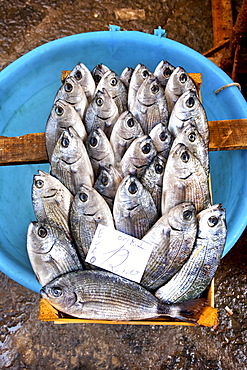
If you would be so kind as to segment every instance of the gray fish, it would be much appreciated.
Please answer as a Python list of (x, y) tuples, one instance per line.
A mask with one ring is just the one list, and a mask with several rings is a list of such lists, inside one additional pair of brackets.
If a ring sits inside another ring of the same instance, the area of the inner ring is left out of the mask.
[(97, 64), (93, 69), (91, 73), (94, 80), (97, 86), (100, 81), (105, 72), (107, 72), (111, 70), (105, 65), (101, 63), (99, 64)]
[(71, 207), (70, 216), (70, 225), (72, 236), (76, 243), (80, 257), (84, 261), (88, 252), (90, 246), (97, 227), (99, 224), (113, 228), (114, 228), (114, 224), (112, 215), (108, 205), (103, 198), (94, 188), (84, 185), (82, 185), (75, 196), (74, 200)]
[(84, 120), (86, 129), (88, 134), (95, 128), (100, 127), (105, 133), (109, 137), (111, 133), (113, 126), (118, 118), (119, 117), (118, 108), (115, 102), (111, 97), (105, 88), (103, 88), (102, 91), (100, 90), (97, 91), (93, 99), (89, 105), (85, 115), (85, 119)]
[(96, 87), (95, 80), (94, 80), (92, 75), (88, 68), (82, 63), (78, 63), (72, 70), (68, 75), (74, 77), (77, 82), (81, 85), (89, 102), (91, 101), (94, 95)]
[(155, 294), (158, 298), (167, 303), (183, 302), (198, 297), (209, 285), (219, 265), (225, 243), (226, 237), (225, 210), (220, 207), (222, 205), (216, 204), (198, 214), (198, 232), (195, 244), (191, 255), (181, 268), (172, 278), (168, 283), (158, 289)]
[(192, 79), (191, 78), (182, 67), (177, 67), (171, 74), (166, 86), (165, 91), (166, 98), (169, 115), (170, 115), (176, 102), (181, 95), (186, 91), (190, 89), (196, 91), (196, 87)]
[(94, 187), (102, 196), (105, 200), (109, 206), (112, 211), (113, 205), (113, 204), (116, 192), (119, 185), (122, 180), (122, 176), (118, 170), (114, 166), (110, 165), (109, 167), (101, 167), (99, 175), (95, 182)]
[(88, 101), (86, 95), (82, 86), (78, 83), (74, 77), (69, 76), (65, 79), (64, 83), (59, 89), (55, 97), (54, 102), (56, 102), (56, 100), (61, 99), (66, 101), (72, 105), (78, 113), (82, 120), (84, 117), (85, 113), (88, 106)]
[(158, 154), (167, 159), (172, 145), (173, 139), (171, 134), (166, 125), (162, 124), (163, 123), (159, 123), (153, 127), (149, 134), (156, 148)]
[(139, 180), (134, 176), (127, 175), (121, 182), (116, 193), (113, 209), (113, 215), (116, 229), (134, 237), (141, 239), (145, 234), (153, 225), (157, 219), (157, 210), (152, 197), (148, 191), (143, 186)]
[(209, 142), (209, 134), (208, 123), (205, 111), (198, 97), (196, 92), (192, 90), (189, 90), (184, 93), (180, 97), (176, 103), (171, 114), (168, 127), (171, 132), (173, 136), (177, 136), (180, 131), (189, 123), (193, 124), (199, 132), (207, 147)]
[(195, 204), (197, 213), (210, 206), (210, 199), (208, 177), (200, 161), (188, 149), (185, 145), (180, 143), (172, 147), (171, 151), (166, 164), (166, 167), (163, 179), (163, 189), (161, 209), (163, 214), (176, 205), (182, 202), (191, 202)]
[(135, 70), (131, 67), (126, 67), (122, 72), (120, 76), (120, 80), (124, 83), (127, 89), (129, 88), (130, 81), (133, 73), (134, 71)]
[(57, 179), (55, 177), (40, 170), (39, 169), (38, 174), (34, 175), (33, 183), (32, 188), (32, 202), (34, 210), (35, 215), (38, 221), (42, 223), (46, 223), (52, 227), (54, 226), (59, 228), (64, 231), (66, 235), (70, 237), (69, 223), (69, 213), (72, 201), (73, 201), (73, 196), (69, 190)]
[(48, 283), (55, 278), (64, 273), (81, 269), (83, 269), (78, 257), (75, 247), (62, 230), (58, 228), (49, 226), (48, 224), (36, 222), (31, 222), (28, 228), (27, 237), (27, 251), (32, 267), (39, 282), (42, 286)]
[(166, 87), (168, 80), (175, 69), (175, 67), (165, 60), (162, 60), (156, 67), (154, 72), (154, 76), (158, 78), (159, 81), (163, 87), (164, 88)]
[(145, 135), (135, 139), (131, 144), (125, 153), (120, 163), (120, 167), (124, 177), (130, 174), (135, 175), (139, 178), (144, 174), (145, 170), (152, 160), (156, 154), (156, 150), (151, 138)]
[(125, 111), (120, 115), (118, 119), (115, 123), (110, 137), (110, 142), (112, 146), (115, 156), (116, 162), (120, 162), (124, 154), (130, 145), (136, 138), (144, 135), (143, 131), (139, 123), (130, 111)]
[(57, 143), (52, 155), (51, 160), (51, 167), (50, 171), (52, 175), (59, 179), (70, 191), (74, 196), (78, 189), (81, 184), (85, 184), (93, 187), (94, 179), (94, 175), (91, 163), (87, 153), (87, 151), (82, 140), (74, 129), (72, 127), (64, 131), (61, 135)]
[(72, 105), (63, 100), (59, 99), (54, 104), (47, 121), (46, 126), (45, 134), (46, 142), (46, 147), (49, 160), (50, 160), (52, 154), (56, 144), (63, 130), (69, 127), (73, 127), (77, 132), (80, 137), (81, 137), (84, 141), (87, 135), (85, 127), (79, 115)]
[(65, 313), (79, 318), (105, 320), (142, 320), (162, 316), (166, 316), (184, 321), (196, 323), (201, 310), (206, 304), (205, 299), (200, 299), (177, 305), (164, 305), (148, 291), (135, 282), (129, 280), (106, 271), (88, 271), (84, 271), (70, 272), (53, 280), (41, 289), (41, 296), (49, 301), (55, 307), (59, 310)]
[(143, 275), (140, 284), (151, 290), (157, 289), (170, 279), (183, 265), (191, 253), (195, 241), (197, 230), (197, 223), (195, 206), (191, 203), (181, 203), (173, 208), (161, 217), (148, 232), (143, 238), (144, 241), (154, 246), (148, 261)]
[(129, 82), (128, 99), (128, 108), (131, 112), (133, 107), (135, 101), (137, 92), (144, 81), (148, 76), (152, 75), (152, 73), (148, 70), (146, 66), (140, 63), (135, 68), (131, 77), (130, 84)]
[(142, 84), (137, 93), (136, 98), (131, 111), (140, 123), (145, 134), (149, 134), (153, 127), (159, 123), (161, 123), (167, 126), (168, 124), (168, 113), (166, 99), (164, 90), (157, 78), (153, 76), (149, 76)]
[(158, 155), (154, 157), (152, 161), (146, 169), (143, 175), (140, 180), (143, 185), (150, 193), (154, 201), (157, 208), (157, 211), (160, 216), (161, 212), (161, 204), (162, 190), (164, 171), (165, 173), (166, 159)]
[(96, 91), (101, 90), (105, 88), (111, 97), (112, 97), (116, 104), (118, 108), (119, 114), (127, 110), (127, 90), (124, 83), (122, 82), (116, 73), (111, 70), (105, 73), (104, 73), (97, 87)]
[(107, 167), (111, 165), (115, 166), (115, 159), (113, 150), (110, 143), (105, 134), (100, 128), (95, 128), (97, 129), (92, 130), (88, 137), (86, 141), (86, 146), (91, 163), (94, 171), (95, 177), (97, 177), (99, 173), (100, 167)]

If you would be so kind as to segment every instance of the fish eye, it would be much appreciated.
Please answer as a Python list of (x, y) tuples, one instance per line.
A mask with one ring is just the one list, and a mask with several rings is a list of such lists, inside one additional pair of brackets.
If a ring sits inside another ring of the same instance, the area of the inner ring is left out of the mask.
[(145, 69), (144, 71), (143, 69), (142, 75), (144, 79), (148, 77), (149, 76), (149, 72)]
[(62, 147), (67, 148), (68, 147), (70, 143), (69, 139), (65, 136), (63, 137), (62, 138), (61, 143)]
[(186, 104), (188, 108), (190, 108), (194, 106), (195, 102), (194, 98), (193, 97), (189, 97), (186, 101)]
[(40, 238), (45, 238), (47, 234), (47, 230), (46, 230), (43, 226), (39, 227), (37, 234), (38, 232), (38, 236), (42, 237)]
[(91, 146), (92, 147), (96, 147), (98, 143), (98, 142), (97, 138), (93, 136), (93, 137), (90, 138), (89, 142)]
[(188, 138), (190, 142), (194, 142), (196, 139), (196, 134), (194, 131), (190, 133), (188, 137)]
[(134, 125), (134, 119), (133, 118), (129, 118), (127, 121), (127, 126), (129, 127), (133, 127)]
[(58, 116), (62, 116), (64, 112), (64, 109), (60, 106), (56, 106), (55, 111), (55, 112), (57, 115)]
[(156, 164), (155, 167), (155, 172), (158, 174), (162, 174), (162, 173), (164, 169), (164, 167), (160, 164)]
[(40, 180), (36, 180), (35, 182), (35, 186), (38, 188), (42, 188), (44, 184), (44, 181), (39, 179)]
[(76, 80), (80, 80), (82, 78), (82, 74), (81, 71), (77, 70), (74, 75), (74, 76)]
[(166, 78), (170, 77), (170, 76), (172, 73), (171, 69), (167, 67), (166, 67), (163, 72), (164, 77), (168, 77)]
[(96, 99), (96, 103), (98, 106), (102, 106), (104, 101), (103, 100), (103, 99), (99, 97), (99, 98)]
[(138, 188), (135, 182), (136, 181), (132, 181), (128, 188), (129, 193), (131, 194), (135, 194), (138, 190)]
[(100, 82), (101, 78), (102, 77), (98, 74), (97, 73), (94, 77), (95, 82), (98, 84)]
[(187, 151), (183, 151), (180, 157), (182, 161), (186, 163), (187, 162), (189, 161), (190, 157), (189, 153)]
[(167, 140), (167, 135), (165, 131), (162, 131), (159, 136), (160, 140), (163, 141)]
[(193, 212), (191, 210), (187, 210), (183, 212), (183, 219), (186, 220), (191, 220), (192, 218)]
[(208, 221), (208, 225), (211, 227), (215, 227), (213, 226), (217, 225), (218, 221), (218, 218), (215, 216), (211, 216), (212, 217), (209, 217)]
[(111, 79), (110, 83), (112, 86), (116, 86), (118, 81), (117, 80), (115, 77)]
[(73, 88), (73, 85), (70, 83), (66, 83), (64, 86), (64, 90), (67, 92), (72, 92)]
[(62, 289), (59, 287), (52, 287), (51, 289), (50, 287), (50, 292), (52, 296), (56, 297), (60, 297), (62, 294)]
[(151, 92), (154, 94), (158, 93), (159, 91), (159, 86), (157, 84), (153, 84), (151, 88)]
[(185, 83), (187, 81), (187, 77), (186, 73), (181, 73), (181, 76), (180, 74), (179, 79), (181, 83)]
[(107, 186), (109, 181), (107, 176), (102, 176), (101, 181), (102, 185)]
[(151, 145), (148, 143), (146, 143), (142, 148), (143, 155), (144, 154), (148, 154), (151, 150)]
[(83, 203), (87, 201), (88, 199), (88, 195), (84, 192), (83, 192), (79, 194), (79, 198)]

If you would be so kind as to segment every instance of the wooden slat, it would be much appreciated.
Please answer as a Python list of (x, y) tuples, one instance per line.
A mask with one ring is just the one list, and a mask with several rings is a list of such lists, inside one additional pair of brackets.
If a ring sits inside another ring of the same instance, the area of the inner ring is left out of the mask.
[[(45, 144), (45, 133), (34, 133), (32, 134), (28, 134), (23, 136), (11, 137), (0, 136), (0, 165), (14, 165), (19, 164), (42, 163), (47, 163), (48, 159)], [(247, 149), (247, 119), (239, 119), (235, 120), (209, 121), (210, 140), (209, 149), (211, 151), (228, 150)]]

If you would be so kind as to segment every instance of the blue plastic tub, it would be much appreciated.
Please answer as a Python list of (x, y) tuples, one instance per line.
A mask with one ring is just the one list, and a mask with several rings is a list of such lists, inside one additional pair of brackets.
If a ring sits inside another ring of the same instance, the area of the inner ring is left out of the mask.
[[(210, 61), (193, 50), (181, 44), (163, 37), (163, 32), (160, 28), (152, 35), (134, 31), (121, 31), (116, 27), (112, 27), (110, 31), (87, 33), (66, 37), (43, 45), (24, 55), (0, 72), (0, 135), (11, 136), (23, 135), (29, 133), (44, 131), (47, 119), (52, 106), (53, 99), (60, 84), (61, 70), (71, 70), (78, 62), (82, 62), (91, 70), (97, 63), (103, 63), (119, 74), (127, 66), (135, 67), (139, 63), (143, 63), (152, 71), (163, 58), (176, 66), (183, 66), (187, 72), (197, 72), (202, 73), (203, 84), (201, 89), (203, 102), (209, 120), (247, 118), (247, 104), (237, 87), (230, 87), (215, 95), (213, 91), (233, 81), (227, 75)], [(23, 285), (37, 292), (40, 288), (29, 262), (26, 250), (26, 235), (28, 224), (35, 219), (31, 201), (31, 187), (34, 174), (40, 169), (48, 171), (49, 165), (24, 165), (0, 167), (0, 270), (14, 280)], [(223, 152), (211, 152), (210, 156), (213, 197), (214, 203), (221, 202), (226, 209), (227, 213), (228, 235), (224, 255), (232, 248), (245, 228), (247, 219), (247, 152), (243, 150)]]

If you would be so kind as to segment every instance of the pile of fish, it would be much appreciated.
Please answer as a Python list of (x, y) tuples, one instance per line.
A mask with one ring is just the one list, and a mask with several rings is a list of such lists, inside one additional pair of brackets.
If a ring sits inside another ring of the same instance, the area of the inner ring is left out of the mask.
[[(209, 135), (207, 118), (199, 97), (197, 87), (187, 72), (181, 67), (175, 67), (163, 59), (152, 73), (142, 63), (133, 68), (126, 67), (120, 76), (103, 64), (99, 64), (90, 72), (84, 64), (78, 63), (72, 71), (67, 71), (57, 92), (46, 126), (46, 144), (51, 173), (40, 171), (34, 177), (32, 188), (32, 202), (37, 221), (30, 223), (27, 235), (27, 248), (32, 267), (42, 288), (40, 294), (61, 312), (80, 318), (107, 320), (139, 320), (164, 316), (195, 323), (202, 308), (208, 301), (200, 297), (210, 283), (219, 265), (226, 238), (225, 211), (220, 204), (212, 205), (209, 188), (209, 166), (208, 153)], [(152, 244), (153, 248), (140, 284), (99, 268), (85, 261), (92, 239), (99, 224), (112, 228)]]

